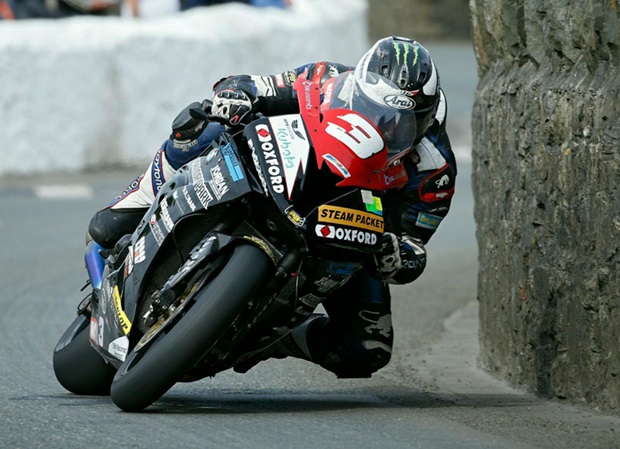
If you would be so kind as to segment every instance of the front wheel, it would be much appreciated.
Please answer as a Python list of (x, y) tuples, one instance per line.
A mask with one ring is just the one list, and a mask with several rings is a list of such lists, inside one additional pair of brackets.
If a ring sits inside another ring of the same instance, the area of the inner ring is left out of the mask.
[(168, 390), (192, 367), (201, 359), (231, 325), (253, 295), (267, 278), (272, 268), (271, 261), (265, 253), (254, 245), (244, 244), (236, 247), (227, 263), (211, 282), (198, 291), (191, 300), (196, 301), (168, 331), (162, 332), (149, 344), (130, 353), (117, 372), (111, 387), (111, 396), (115, 404), (124, 411), (136, 412), (144, 409), (161, 397)]

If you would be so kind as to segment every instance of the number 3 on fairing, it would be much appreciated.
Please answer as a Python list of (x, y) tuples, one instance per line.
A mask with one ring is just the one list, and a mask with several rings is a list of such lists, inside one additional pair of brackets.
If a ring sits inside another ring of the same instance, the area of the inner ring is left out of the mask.
[(344, 144), (359, 157), (362, 159), (366, 159), (383, 150), (384, 144), (382, 137), (374, 127), (366, 120), (360, 116), (355, 114), (348, 114), (337, 117), (346, 122), (352, 127), (349, 131), (340, 126), (332, 122), (328, 122), (326, 129), (327, 133)]

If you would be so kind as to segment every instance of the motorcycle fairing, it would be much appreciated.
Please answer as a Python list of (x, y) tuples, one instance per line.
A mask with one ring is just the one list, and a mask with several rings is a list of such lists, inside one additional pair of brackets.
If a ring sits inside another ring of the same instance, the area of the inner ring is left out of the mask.
[(352, 249), (366, 253), (372, 253), (379, 248), (382, 234), (384, 233), (384, 222), (380, 194), (369, 190), (361, 190), (355, 189), (349, 193), (317, 207), (306, 219), (307, 225), (314, 243), (322, 245), (346, 249)]
[(384, 140), (377, 128), (368, 118), (355, 111), (346, 109), (331, 109), (321, 110), (321, 91), (319, 85), (301, 77), (295, 81), (293, 87), (297, 93), (300, 106), (300, 110), (313, 145), (317, 165), (320, 169), (326, 162), (332, 172), (342, 179), (337, 185), (341, 187), (351, 186), (375, 190), (383, 190), (403, 187), (408, 182), (408, 176), (403, 164), (397, 163), (386, 167), (387, 157), (387, 148)]
[(99, 300), (91, 315), (91, 341), (99, 352), (116, 367), (123, 361), (129, 340), (125, 341), (134, 322), (140, 301), (148, 291), (154, 270), (160, 267), (166, 253), (186, 253), (164, 281), (175, 274), (185, 261), (191, 260), (190, 255), (205, 257), (205, 243), (201, 237), (196, 242), (197, 249), (192, 253), (192, 247), (182, 251), (176, 247), (174, 235), (181, 222), (191, 217), (208, 216), (216, 220), (218, 207), (231, 202), (251, 192), (262, 191), (254, 185), (241, 165), (235, 144), (225, 136), (208, 155), (197, 158), (182, 168), (162, 186), (154, 202), (127, 243), (121, 247), (116, 256), (109, 257), (104, 270), (102, 285), (98, 292)]
[(90, 340), (94, 347), (108, 360), (116, 366), (125, 358), (129, 344), (127, 336), (131, 329), (131, 323), (122, 307), (120, 292), (123, 287), (124, 280), (123, 271), (125, 263), (125, 259), (122, 254), (128, 254), (126, 250), (118, 257), (110, 259), (104, 271), (104, 278), (100, 290), (95, 290), (97, 298), (96, 307), (93, 308), (90, 319)]
[(280, 210), (284, 213), (290, 206), (295, 194), (302, 189), (311, 148), (310, 140), (303, 124), (300, 114), (291, 114), (261, 119), (253, 122), (245, 128), (244, 132), (259, 179), (263, 188), (275, 201)]

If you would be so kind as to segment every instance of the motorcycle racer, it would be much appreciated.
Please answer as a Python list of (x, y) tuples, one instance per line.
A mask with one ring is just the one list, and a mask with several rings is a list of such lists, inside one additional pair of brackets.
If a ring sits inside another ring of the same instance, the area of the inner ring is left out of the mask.
[[(313, 316), (255, 358), (243, 362), (234, 369), (243, 373), (265, 358), (292, 356), (312, 361), (341, 377), (368, 377), (389, 363), (393, 341), (389, 284), (406, 284), (412, 282), (422, 274), (426, 264), (426, 244), (448, 212), (454, 191), (457, 170), (446, 129), (446, 100), (440, 85), (438, 73), (428, 51), (415, 40), (392, 36), (377, 41), (354, 67), (332, 62), (311, 63), (279, 74), (266, 76), (238, 75), (224, 78), (215, 84), (211, 101), (196, 102), (187, 106), (173, 121), (171, 134), (158, 151), (148, 169), (128, 186), (123, 193), (92, 218), (89, 227), (89, 236), (104, 248), (112, 248), (123, 235), (133, 232), (164, 183), (182, 166), (202, 154), (211, 141), (227, 129), (224, 125), (195, 118), (189, 113), (192, 108), (211, 109), (210, 114), (226, 119), (232, 126), (247, 122), (256, 111), (268, 116), (300, 112), (292, 84), (300, 76), (322, 85), (343, 72), (374, 73), (384, 76), (396, 84), (407, 97), (415, 116), (415, 132), (407, 137), (409, 144), (387, 158), (396, 158), (405, 166), (409, 179), (403, 188), (388, 190), (383, 206), (386, 229), (381, 248), (374, 256), (375, 264), (362, 269), (333, 296), (322, 302), (328, 315)], [(385, 178), (386, 186), (394, 180)]]

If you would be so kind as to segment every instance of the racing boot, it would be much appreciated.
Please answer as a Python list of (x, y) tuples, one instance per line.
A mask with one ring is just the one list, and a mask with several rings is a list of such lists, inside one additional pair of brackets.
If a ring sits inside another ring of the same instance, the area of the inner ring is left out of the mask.
[(304, 322), (293, 329), (287, 334), (268, 347), (240, 362), (233, 367), (233, 370), (238, 373), (245, 373), (260, 362), (271, 358), (282, 359), (290, 356), (291, 357), (312, 361), (306, 338), (308, 333), (308, 329), (316, 322), (324, 317), (324, 315), (318, 314), (314, 314)]

